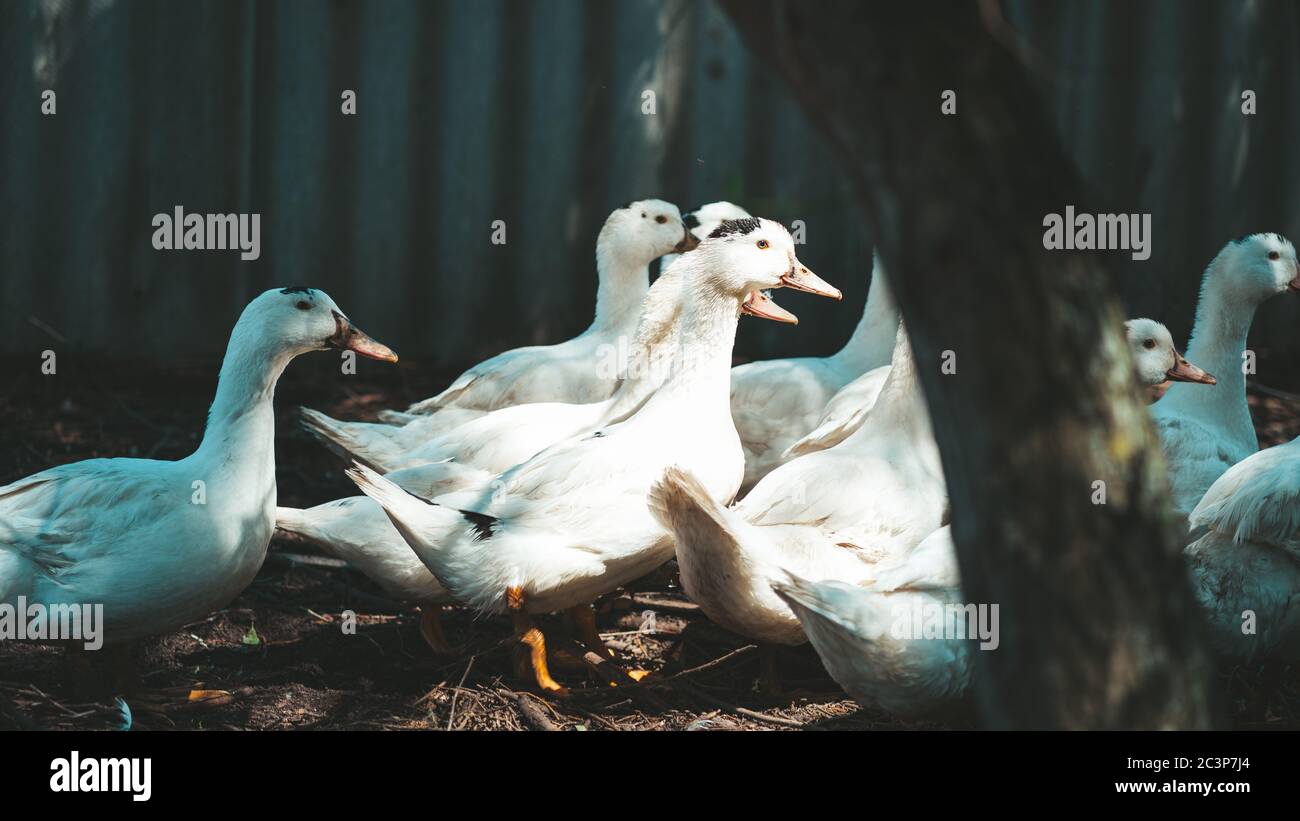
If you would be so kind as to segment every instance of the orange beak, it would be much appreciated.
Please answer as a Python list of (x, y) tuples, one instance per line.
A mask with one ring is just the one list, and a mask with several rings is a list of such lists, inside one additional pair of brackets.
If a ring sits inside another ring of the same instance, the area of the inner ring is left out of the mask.
[(1216, 378), (1199, 367), (1189, 362), (1175, 349), (1175, 362), (1174, 367), (1167, 371), (1167, 376), (1171, 381), (1194, 382), (1213, 385), (1218, 383)]
[(741, 302), (741, 313), (757, 317), (790, 324), (798, 324), (798, 317), (775, 303), (767, 293), (762, 291), (753, 291)]
[(837, 300), (843, 299), (841, 291), (823, 280), (792, 256), (791, 257), (791, 264), (787, 273), (782, 276), (781, 283), (785, 287), (831, 298)]
[(398, 355), (388, 347), (378, 342), (351, 324), (347, 318), (336, 311), (333, 313), (336, 323), (336, 332), (324, 341), (328, 347), (351, 350), (365, 357), (383, 361), (398, 362)]

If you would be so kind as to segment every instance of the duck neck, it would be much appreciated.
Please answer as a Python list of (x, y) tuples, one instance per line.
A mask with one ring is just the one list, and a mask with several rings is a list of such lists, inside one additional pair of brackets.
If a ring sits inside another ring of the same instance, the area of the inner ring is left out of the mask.
[(1226, 426), (1245, 441), (1256, 442), (1255, 435), (1246, 401), (1243, 357), (1256, 306), (1224, 292), (1224, 283), (1229, 281), (1228, 277), (1216, 275), (1215, 267), (1224, 263), (1216, 260), (1206, 275), (1186, 356), (1192, 362), (1216, 376), (1217, 386), (1183, 383), (1174, 383), (1156, 408), (1187, 410)]
[(914, 358), (908, 339), (901, 327), (895, 324), (896, 341), (893, 346), (889, 373), (871, 410), (868, 423), (864, 424), (854, 433), (852, 437), (865, 436), (868, 430), (884, 429), (920, 435), (929, 424), (928, 413), (920, 385)]
[(877, 270), (873, 275), (864, 311), (849, 341), (834, 357), (854, 372), (862, 373), (889, 363), (899, 322), (899, 314), (883, 272)]
[(706, 283), (700, 283), (700, 287), (683, 306), (679, 334), (680, 340), (670, 375), (646, 405), (679, 401), (688, 402), (693, 408), (707, 414), (722, 413), (730, 423), (730, 376), (732, 352), (739, 315), (739, 299), (715, 291)]
[(666, 380), (674, 363), (679, 341), (682, 312), (682, 276), (680, 267), (674, 266), (660, 275), (645, 297), (636, 330), (636, 334), (629, 352), (626, 373), (609, 402), (608, 421), (616, 421), (636, 411)]
[(649, 288), (648, 260), (641, 258), (618, 242), (612, 226), (607, 224), (602, 230), (597, 240), (596, 259), (598, 282), (595, 317), (587, 333), (633, 334), (642, 303)]
[(232, 335), (221, 369), (215, 397), (210, 409), (203, 438), (196, 455), (216, 460), (221, 465), (236, 468), (244, 462), (269, 460), (274, 465), (274, 429), (273, 394), (279, 377), (293, 357), (291, 353), (268, 350), (264, 342), (245, 329), (237, 325)]

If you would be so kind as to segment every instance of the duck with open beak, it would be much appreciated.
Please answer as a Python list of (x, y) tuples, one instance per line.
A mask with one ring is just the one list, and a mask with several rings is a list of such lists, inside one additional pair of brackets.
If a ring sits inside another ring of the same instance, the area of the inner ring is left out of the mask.
[(788, 272), (781, 277), (782, 286), (838, 300), (842, 300), (842, 292), (838, 289), (823, 280), (800, 262), (791, 251), (789, 255), (790, 266)]
[(740, 310), (742, 314), (790, 324), (798, 324), (797, 316), (777, 304), (766, 291), (752, 291), (741, 303)]
[(1217, 384), (1216, 377), (1185, 359), (1182, 354), (1175, 349), (1174, 354), (1175, 361), (1174, 366), (1167, 371), (1166, 375), (1170, 381), (1193, 382), (1212, 385)]
[(388, 347), (378, 342), (351, 324), (349, 319), (337, 311), (333, 311), (336, 327), (335, 332), (325, 340), (325, 346), (333, 348), (351, 350), (363, 356), (373, 359), (390, 362), (398, 362), (398, 355)]

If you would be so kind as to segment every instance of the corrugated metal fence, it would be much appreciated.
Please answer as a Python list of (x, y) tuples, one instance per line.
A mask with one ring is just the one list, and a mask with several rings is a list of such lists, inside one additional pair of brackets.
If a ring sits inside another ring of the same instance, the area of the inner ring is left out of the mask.
[[(630, 199), (658, 195), (684, 206), (728, 198), (764, 215), (807, 223), (806, 262), (847, 291), (843, 306), (792, 296), (786, 302), (806, 320), (795, 329), (744, 324), (738, 352), (748, 357), (827, 352), (847, 338), (864, 298), (871, 246), (827, 148), (713, 3), (688, 0), (481, 0), (360, 2), (216, 0), (25, 0), (0, 4), (0, 236), (3, 240), (0, 351), (15, 353), (50, 347), (55, 333), (78, 349), (148, 351), (165, 358), (219, 353), (235, 315), (250, 296), (271, 285), (306, 283), (324, 288), (360, 322), (404, 353), (460, 363), (513, 344), (560, 339), (586, 325), (594, 305), (594, 237), (609, 209)], [(1296, 8), (1286, 3), (1183, 4), (1169, 3), (1013, 4), (1008, 16), (1043, 63), (1043, 91), (1052, 97), (1064, 138), (1107, 210), (1153, 212), (1156, 236), (1151, 260), (1116, 272), (1132, 312), (1164, 318), (1185, 339), (1200, 270), (1225, 240), (1251, 229), (1297, 233), (1297, 103)], [(263, 256), (247, 263), (231, 252), (158, 252), (151, 247), (151, 217), (178, 205), (194, 212), (260, 212)], [(1265, 312), (1257, 341), (1295, 348), (1296, 306), (1278, 305)], [(1243, 85), (1258, 92), (1259, 114), (1247, 119), (1238, 112)], [(340, 95), (345, 88), (357, 92), (357, 115), (343, 116)], [(42, 116), (40, 93), (57, 91), (57, 115)], [(505, 219), (509, 242), (491, 245), (490, 224)], [(656, 114), (642, 114), (642, 91), (656, 91)]]

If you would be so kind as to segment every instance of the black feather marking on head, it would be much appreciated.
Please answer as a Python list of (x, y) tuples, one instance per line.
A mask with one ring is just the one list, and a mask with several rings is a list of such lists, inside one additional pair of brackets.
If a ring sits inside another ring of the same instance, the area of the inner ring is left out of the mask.
[(476, 533), (476, 537), (480, 540), (485, 540), (491, 538), (495, 532), (495, 527), (499, 521), (496, 517), (474, 511), (462, 510), (458, 510), (474, 528)]
[(723, 220), (709, 235), (709, 239), (738, 235), (747, 235), (761, 226), (760, 219), (749, 217), (731, 220)]
[(300, 293), (310, 295), (313, 293), (313, 289), (306, 286), (292, 286), (281, 289), (281, 294), (295, 294)]

